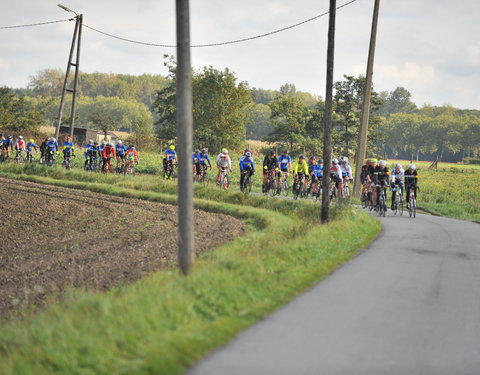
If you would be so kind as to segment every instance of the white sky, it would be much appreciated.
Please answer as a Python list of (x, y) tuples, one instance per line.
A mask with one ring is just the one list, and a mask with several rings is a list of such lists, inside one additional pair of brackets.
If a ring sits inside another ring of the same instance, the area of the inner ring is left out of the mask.
[[(402, 85), (411, 92), (413, 101), (420, 105), (427, 102), (436, 105), (450, 104), (460, 108), (480, 109), (480, 7), (477, 0), (381, 0), (373, 83), (376, 91), (391, 91)], [(328, 16), (293, 29), (261, 39), (233, 45), (192, 50), (192, 63), (196, 68), (210, 64), (219, 69), (229, 68), (241, 80), (247, 81), (251, 87), (277, 89), (284, 83), (292, 83), (300, 90), (324, 96), (325, 87)], [(0, 27), (64, 19), (71, 15), (56, 6), (58, 1), (84, 15), (84, 24), (118, 36), (152, 43), (175, 44), (175, 0), (15, 0), (1, 0)], [(192, 44), (227, 41), (263, 33), (287, 26), (327, 11), (329, 6), (329, 0), (190, 0)], [(27, 87), (29, 77), (46, 68), (59, 68), (65, 71), (74, 25), (73, 21), (55, 24), (17, 29), (0, 29), (0, 86)], [(125, 73), (139, 75), (145, 73), (166, 74), (163, 62), (163, 54), (175, 54), (175, 49), (136, 45), (113, 39), (84, 28), (82, 38), (80, 69), (87, 72)], [(360, 0), (337, 11), (335, 70), (335, 80), (341, 79), (344, 74), (352, 75), (365, 74), (374, 0)], [(337, 6), (344, 4), (348, 0), (337, 0)]]

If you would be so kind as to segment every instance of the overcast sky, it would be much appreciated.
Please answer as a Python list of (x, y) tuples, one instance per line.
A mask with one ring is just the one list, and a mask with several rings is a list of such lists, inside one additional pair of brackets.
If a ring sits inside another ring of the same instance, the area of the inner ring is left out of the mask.
[[(480, 6), (477, 0), (381, 0), (373, 82), (375, 91), (392, 91), (398, 86), (403, 86), (412, 93), (412, 100), (420, 106), (425, 103), (436, 105), (450, 104), (460, 108), (480, 109)], [(219, 69), (229, 68), (241, 80), (247, 81), (251, 87), (277, 89), (284, 83), (292, 83), (300, 90), (323, 96), (325, 92), (326, 58), (328, 17), (326, 16), (295, 28), (264, 38), (237, 44), (208, 48), (196, 48), (192, 50), (192, 63), (196, 68), (209, 65)], [(0, 27), (65, 19), (71, 15), (56, 6), (59, 1), (84, 16), (84, 24), (126, 38), (152, 43), (175, 44), (175, 0), (157, 0), (1, 0)], [(261, 34), (305, 20), (328, 10), (329, 0), (190, 0), (192, 44), (221, 42)], [(0, 29), (0, 86), (26, 87), (30, 77), (46, 67), (65, 70), (75, 22), (64, 22), (49, 25), (12, 29)], [(163, 54), (175, 54), (175, 49), (137, 45), (114, 39), (83, 28), (80, 70), (87, 72), (125, 73), (139, 75), (145, 73), (166, 74), (163, 62)], [(334, 80), (340, 80), (344, 74), (352, 75), (365, 74), (374, 0), (359, 0), (337, 11)], [(349, 0), (337, 0), (338, 7)]]

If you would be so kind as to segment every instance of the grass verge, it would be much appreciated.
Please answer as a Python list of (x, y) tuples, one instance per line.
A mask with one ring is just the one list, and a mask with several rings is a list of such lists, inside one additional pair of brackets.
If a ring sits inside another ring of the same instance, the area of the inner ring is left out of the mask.
[[(303, 203), (292, 206), (287, 202), (259, 197), (242, 198), (241, 204), (235, 204), (238, 198), (235, 193), (222, 194), (222, 202), (196, 198), (196, 208), (233, 215), (249, 222), (251, 229), (247, 235), (206, 254), (197, 260), (194, 270), (187, 278), (174, 269), (155, 273), (133, 284), (114, 289), (106, 293), (95, 293), (72, 289), (59, 301), (52, 300), (38, 313), (25, 312), (21, 318), (8, 319), (0, 324), (0, 374), (53, 374), (58, 373), (91, 374), (178, 374), (213, 349), (224, 344), (236, 334), (323, 278), (339, 265), (353, 257), (358, 250), (373, 240), (380, 230), (380, 224), (370, 216), (347, 207), (335, 211), (335, 219), (328, 225), (319, 225), (319, 208), (312, 204)], [(71, 176), (56, 177), (2, 172), (1, 175), (43, 183), (174, 204), (177, 200), (174, 195), (106, 182), (76, 180)]]

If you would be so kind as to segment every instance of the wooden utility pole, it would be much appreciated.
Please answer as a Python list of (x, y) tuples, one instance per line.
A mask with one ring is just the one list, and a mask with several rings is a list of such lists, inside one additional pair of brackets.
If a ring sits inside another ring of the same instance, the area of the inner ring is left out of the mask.
[[(75, 17), (76, 21), (67, 67), (61, 98), (55, 136), (58, 141), (63, 114), (66, 91), (73, 93), (69, 134), (72, 139), (73, 138), (76, 104), (76, 96), (78, 81), (78, 77), (80, 57), (81, 34), (83, 22), (83, 15), (81, 14)], [(75, 66), (75, 72), (74, 85), (73, 89), (67, 88), (69, 74), (72, 66)], [(72, 59), (75, 48), (75, 44), (77, 44), (76, 53), (76, 62), (74, 63)], [(71, 10), (63, 6), (59, 5), (63, 10), (71, 11)]]
[(332, 149), (331, 144), (332, 122), (333, 81), (334, 61), (335, 22), (336, 12), (336, 0), (330, 0), (329, 23), (328, 36), (327, 59), (326, 90), (325, 100), (324, 125), (324, 141), (323, 154), (324, 164), (322, 184), (322, 188), (323, 192), (322, 197), (322, 208), (321, 217), (322, 223), (329, 222), (329, 213), (330, 197), (329, 193), (330, 181), (330, 170)]
[(179, 226), (178, 249), (178, 260), (181, 271), (187, 275), (194, 261), (193, 192), (193, 186), (191, 160), (193, 139), (192, 91), (192, 79), (190, 49), (189, 4), (189, 0), (176, 0), (177, 47), (176, 98), (176, 115), (178, 148), (177, 146), (178, 164), (178, 212)]
[(360, 196), (361, 186), (360, 175), (361, 177), (361, 169), (366, 155), (366, 151), (368, 128), (372, 82), (374, 59), (375, 47), (377, 30), (379, 6), (380, 0), (375, 0), (374, 11), (372, 25), (369, 51), (367, 65), (366, 79), (364, 91), (364, 96), (362, 110), (362, 114), (359, 135), (358, 146), (353, 193), (356, 197)]

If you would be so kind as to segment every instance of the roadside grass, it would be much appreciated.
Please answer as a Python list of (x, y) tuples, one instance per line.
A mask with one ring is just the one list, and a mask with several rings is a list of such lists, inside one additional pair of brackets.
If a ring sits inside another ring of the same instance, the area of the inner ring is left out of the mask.
[[(0, 322), (0, 374), (50, 374), (55, 373), (94, 374), (179, 374), (213, 349), (224, 344), (239, 332), (285, 303), (329, 274), (333, 269), (352, 258), (358, 250), (370, 243), (380, 231), (380, 223), (364, 212), (357, 211), (348, 206), (332, 208), (334, 220), (326, 225), (319, 225), (320, 208), (310, 202), (295, 202), (259, 197), (246, 197), (241, 193), (222, 192), (218, 189), (196, 189), (195, 206), (206, 211), (228, 214), (244, 220), (250, 225), (246, 235), (201, 256), (189, 276), (184, 278), (175, 268), (156, 272), (134, 283), (102, 293), (72, 290), (60, 299), (51, 298), (43, 310), (36, 313), (27, 310), (19, 317), (11, 317)], [(35, 168), (20, 170), (1, 166), (0, 172), (3, 176), (133, 198), (176, 204), (175, 185), (150, 176), (121, 181), (122, 177), (50, 170), (43, 174)], [(154, 186), (158, 191), (147, 190)]]

